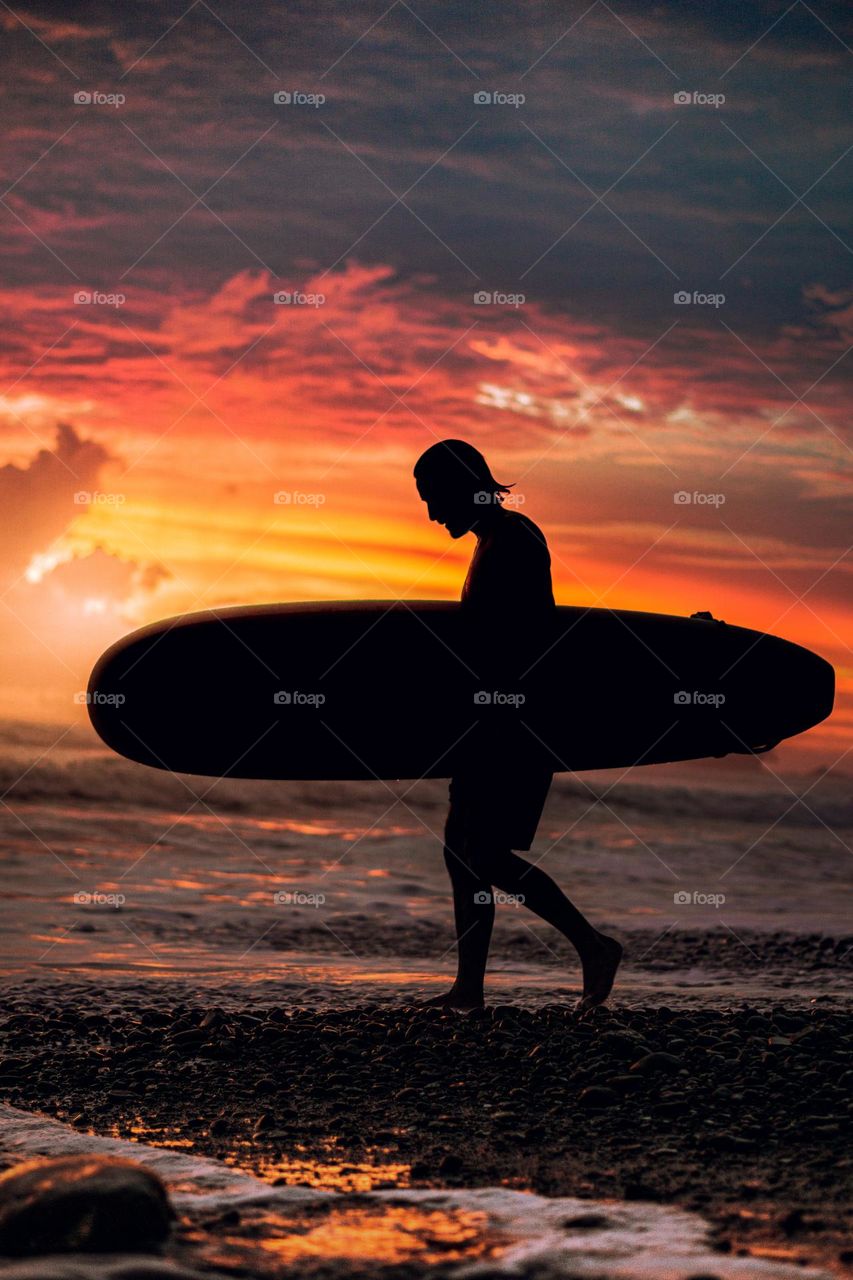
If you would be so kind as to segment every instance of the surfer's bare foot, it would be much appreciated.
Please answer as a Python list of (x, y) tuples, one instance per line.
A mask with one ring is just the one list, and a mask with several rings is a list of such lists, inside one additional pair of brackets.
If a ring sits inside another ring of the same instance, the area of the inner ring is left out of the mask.
[(583, 995), (576, 1005), (575, 1012), (582, 1015), (606, 1001), (613, 987), (615, 976), (623, 954), (623, 948), (619, 942), (607, 935), (599, 934), (594, 949), (582, 957), (583, 979)]
[(451, 1008), (459, 1010), (467, 1010), (484, 1007), (484, 998), (482, 992), (469, 992), (455, 986), (447, 992), (437, 996), (420, 1002), (424, 1006)]

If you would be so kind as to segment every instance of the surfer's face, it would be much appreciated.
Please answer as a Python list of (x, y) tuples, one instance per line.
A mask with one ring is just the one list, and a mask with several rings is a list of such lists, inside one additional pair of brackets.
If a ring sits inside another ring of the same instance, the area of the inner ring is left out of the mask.
[(425, 483), (419, 480), (417, 483), (418, 493), (427, 506), (430, 520), (444, 526), (453, 539), (460, 538), (470, 531), (477, 517), (478, 513), (474, 505), (473, 494), (466, 489), (462, 491), (433, 483)]

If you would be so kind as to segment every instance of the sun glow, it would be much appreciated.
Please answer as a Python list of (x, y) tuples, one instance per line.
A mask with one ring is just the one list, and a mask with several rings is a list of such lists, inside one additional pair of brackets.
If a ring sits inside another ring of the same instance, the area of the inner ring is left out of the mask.
[(24, 579), (33, 586), (38, 584), (52, 571), (70, 558), (70, 552), (49, 551), (34, 554), (24, 572)]

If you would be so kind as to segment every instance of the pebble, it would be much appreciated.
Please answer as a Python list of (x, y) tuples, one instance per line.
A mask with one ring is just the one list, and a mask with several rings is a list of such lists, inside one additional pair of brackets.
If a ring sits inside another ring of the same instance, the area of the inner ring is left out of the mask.
[(680, 1069), (682, 1064), (680, 1059), (674, 1055), (667, 1052), (660, 1051), (649, 1053), (634, 1062), (629, 1070), (643, 1074), (648, 1074), (656, 1072), (664, 1072), (671, 1073)]

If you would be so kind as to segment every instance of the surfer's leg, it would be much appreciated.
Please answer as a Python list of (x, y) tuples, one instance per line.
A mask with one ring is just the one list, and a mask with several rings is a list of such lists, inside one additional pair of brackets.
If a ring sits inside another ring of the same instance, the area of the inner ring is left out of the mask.
[(453, 889), (455, 925), (457, 937), (458, 973), (454, 988), (456, 995), (475, 1005), (482, 1005), (485, 973), (495, 914), (495, 908), (491, 882), (485, 878), (471, 849), (463, 847), (462, 854), (445, 846), (445, 859)]
[(574, 945), (581, 957), (587, 952), (594, 950), (598, 932), (571, 902), (555, 882), (545, 871), (510, 850), (493, 859), (491, 874), (494, 882), (502, 891), (520, 898), (524, 905), (560, 931)]
[(484, 858), (478, 855), (477, 846), (466, 838), (463, 824), (451, 809), (445, 831), (444, 857), (452, 885), (457, 946), (458, 967), (456, 980), (448, 992), (426, 1002), (449, 1007), (466, 1008), (482, 1006), (484, 999), (484, 977), (495, 912), (491, 883), (483, 874)]
[(520, 897), (526, 907), (559, 930), (575, 947), (581, 960), (584, 981), (583, 995), (577, 1009), (583, 1012), (606, 1000), (612, 988), (616, 972), (622, 956), (622, 947), (616, 940), (596, 930), (545, 871), (510, 850), (493, 858), (490, 874), (492, 881), (503, 891)]

